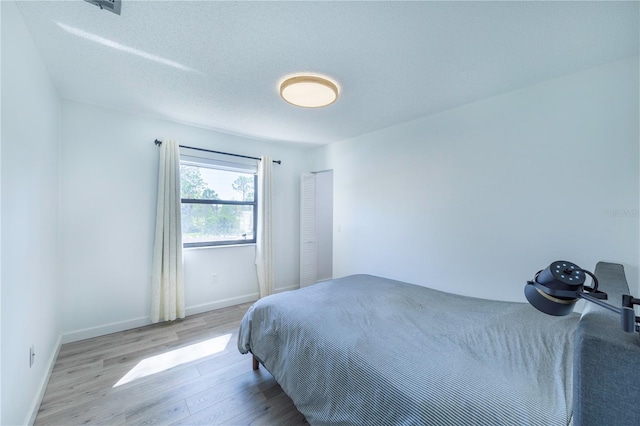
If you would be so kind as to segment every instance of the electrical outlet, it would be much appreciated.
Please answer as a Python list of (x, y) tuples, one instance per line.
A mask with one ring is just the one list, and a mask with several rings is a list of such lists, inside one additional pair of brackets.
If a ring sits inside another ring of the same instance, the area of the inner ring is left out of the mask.
[(35, 361), (35, 347), (33, 344), (30, 348), (29, 361), (29, 367), (31, 368), (33, 365)]
[(211, 284), (217, 284), (218, 282), (218, 274), (216, 273), (212, 273), (211, 276)]

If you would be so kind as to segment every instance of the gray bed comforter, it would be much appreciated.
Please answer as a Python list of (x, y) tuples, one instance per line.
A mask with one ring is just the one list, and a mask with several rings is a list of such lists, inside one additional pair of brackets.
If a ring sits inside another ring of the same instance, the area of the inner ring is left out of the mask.
[(572, 406), (572, 361), (574, 334), (579, 318), (577, 314), (561, 318), (544, 315), (527, 304), (476, 299), (367, 275), (355, 275), (264, 298), (253, 305), (242, 320), (237, 343), (241, 353), (252, 352), (271, 373), (312, 425), (406, 425), (566, 425), (570, 423)]

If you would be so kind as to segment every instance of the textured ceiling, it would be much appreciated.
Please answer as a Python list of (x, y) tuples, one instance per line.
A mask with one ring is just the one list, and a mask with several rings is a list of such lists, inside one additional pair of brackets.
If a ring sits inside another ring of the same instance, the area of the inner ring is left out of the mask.
[[(64, 98), (266, 140), (323, 144), (348, 138), (639, 53), (639, 2), (303, 2), (123, 1), (121, 17), (85, 2), (77, 1), (29, 1), (17, 3), (60, 95)], [(279, 99), (278, 84), (286, 77), (303, 71), (328, 75), (340, 84), (341, 96), (335, 104), (323, 109), (299, 109)]]

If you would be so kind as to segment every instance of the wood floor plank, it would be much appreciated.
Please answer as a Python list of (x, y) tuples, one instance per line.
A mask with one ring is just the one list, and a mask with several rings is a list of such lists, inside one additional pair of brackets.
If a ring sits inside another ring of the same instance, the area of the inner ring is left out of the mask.
[[(255, 405), (251, 410), (244, 411), (232, 418), (221, 423), (221, 424), (230, 426), (245, 425), (280, 425), (280, 418), (285, 415), (291, 410), (295, 410), (295, 407), (288, 396), (283, 392), (271, 398), (267, 399), (263, 402)], [(308, 424), (305, 419), (303, 424)]]
[[(130, 395), (121, 395), (115, 396), (121, 400), (118, 403), (127, 405), (128, 408), (133, 405), (150, 403), (150, 401), (158, 401), (162, 400), (166, 401), (186, 398), (214, 386), (219, 386), (237, 377), (239, 373), (245, 373), (248, 371), (246, 367), (242, 369), (238, 366), (234, 364), (225, 364), (222, 368), (210, 374), (181, 381), (176, 379), (166, 380), (161, 380), (161, 377), (150, 379), (153, 387), (147, 389), (135, 388), (135, 398), (130, 398)], [(197, 368), (197, 365), (189, 365), (190, 368)]]
[(51, 380), (54, 380), (57, 385), (63, 386), (68, 383), (77, 380), (81, 377), (89, 376), (97, 373), (104, 368), (104, 363), (101, 359), (96, 361), (72, 365), (71, 367), (54, 369), (51, 376)]
[[(177, 341), (178, 337), (176, 333), (163, 333), (162, 335), (146, 337), (136, 336), (125, 338), (120, 342), (116, 341), (117, 336), (110, 337), (107, 343), (98, 340), (95, 347), (91, 346), (91, 343), (87, 343), (87, 347), (84, 351), (80, 352), (75, 351), (64, 355), (59, 355), (56, 364), (53, 368), (67, 368), (71, 366), (86, 362), (92, 362), (136, 351), (144, 348), (153, 347)], [(100, 338), (98, 338), (89, 340), (95, 340)]]
[(197, 368), (202, 375), (206, 375), (223, 369), (235, 364), (240, 363), (245, 364), (250, 361), (250, 356), (241, 354), (234, 348), (230, 351), (218, 354), (197, 364)]
[[(125, 407), (129, 401), (143, 399), (148, 394), (153, 394), (159, 391), (167, 392), (174, 387), (191, 380), (198, 379), (200, 375), (195, 367), (191, 367), (169, 371), (153, 377), (139, 379), (134, 382), (114, 387), (118, 380), (112, 377), (109, 381), (100, 380), (93, 382), (82, 382), (72, 389), (65, 389), (64, 393), (54, 390), (50, 396), (48, 388), (38, 414), (44, 416), (60, 415), (69, 410), (73, 410), (74, 406), (82, 404), (91, 404), (97, 400), (106, 406)], [(114, 377), (122, 377), (123, 373)]]
[(264, 396), (262, 396), (258, 388), (254, 387), (243, 393), (238, 393), (216, 403), (200, 411), (193, 414), (188, 418), (176, 423), (176, 425), (215, 425), (220, 424), (232, 418), (237, 417), (238, 413), (245, 410), (247, 406), (252, 406), (265, 400)]
[(187, 405), (191, 414), (194, 414), (218, 403), (230, 397), (243, 392), (253, 394), (254, 389), (261, 394), (260, 390), (256, 385), (265, 378), (260, 374), (256, 374), (252, 371), (243, 374), (233, 379), (208, 388), (200, 392), (194, 394), (186, 398)]
[[(227, 327), (225, 323), (217, 324), (213, 323), (209, 323), (204, 325), (183, 330), (176, 332), (178, 338), (184, 341), (191, 340), (195, 338), (202, 339), (209, 337), (216, 337), (227, 332), (228, 331)], [(224, 321), (236, 321), (235, 317), (234, 319), (225, 318)]]
[[(35, 425), (117, 425), (132, 424), (141, 425), (252, 424), (279, 424), (304, 425), (306, 421), (268, 372), (263, 369), (256, 371), (251, 370), (251, 355), (240, 355), (236, 347), (238, 326), (242, 317), (251, 304), (248, 303), (196, 315), (171, 323), (156, 324), (64, 345), (56, 362), (36, 420)], [(139, 365), (147, 366), (156, 362), (176, 358), (177, 362), (158, 369), (145, 370), (154, 372), (119, 386), (113, 386)], [(208, 347), (209, 340), (221, 338), (227, 343), (208, 351), (198, 352), (198, 348)]]
[(190, 416), (188, 409), (184, 400), (180, 401), (145, 407), (144, 409), (125, 414), (126, 425), (151, 425), (158, 426), (169, 425), (178, 420), (184, 419)]
[(86, 424), (95, 425), (123, 425), (125, 422), (125, 412), (124, 408), (109, 404), (103, 404), (97, 400), (90, 400), (92, 401), (74, 405), (65, 409), (53, 413), (43, 412), (39, 413), (35, 424), (44, 425), (82, 425)]
[[(130, 410), (139, 405), (173, 401), (190, 397), (213, 386), (220, 386), (230, 380), (226, 377), (217, 375), (208, 375), (192, 379), (185, 380), (181, 382), (174, 380), (167, 380), (161, 383), (157, 380), (153, 380), (154, 387), (144, 390), (140, 389), (134, 393), (135, 397), (128, 395), (123, 398), (122, 395), (119, 395), (119, 403), (123, 404)], [(238, 377), (234, 375), (232, 378)]]

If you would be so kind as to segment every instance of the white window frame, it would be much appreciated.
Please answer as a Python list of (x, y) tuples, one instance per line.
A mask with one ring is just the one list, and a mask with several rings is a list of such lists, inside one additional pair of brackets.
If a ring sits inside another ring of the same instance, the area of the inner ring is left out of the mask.
[(250, 174), (254, 175), (254, 192), (253, 201), (218, 200), (208, 199), (193, 199), (181, 198), (181, 204), (231, 205), (248, 206), (253, 206), (253, 235), (249, 238), (234, 240), (213, 241), (191, 242), (183, 243), (183, 247), (187, 248), (200, 247), (209, 247), (235, 245), (250, 244), (256, 244), (257, 232), (258, 198), (257, 190), (258, 186), (257, 165), (218, 159), (215, 155), (205, 156), (196, 156), (184, 154), (183, 148), (181, 148), (180, 165), (184, 165), (230, 172), (236, 172)]

